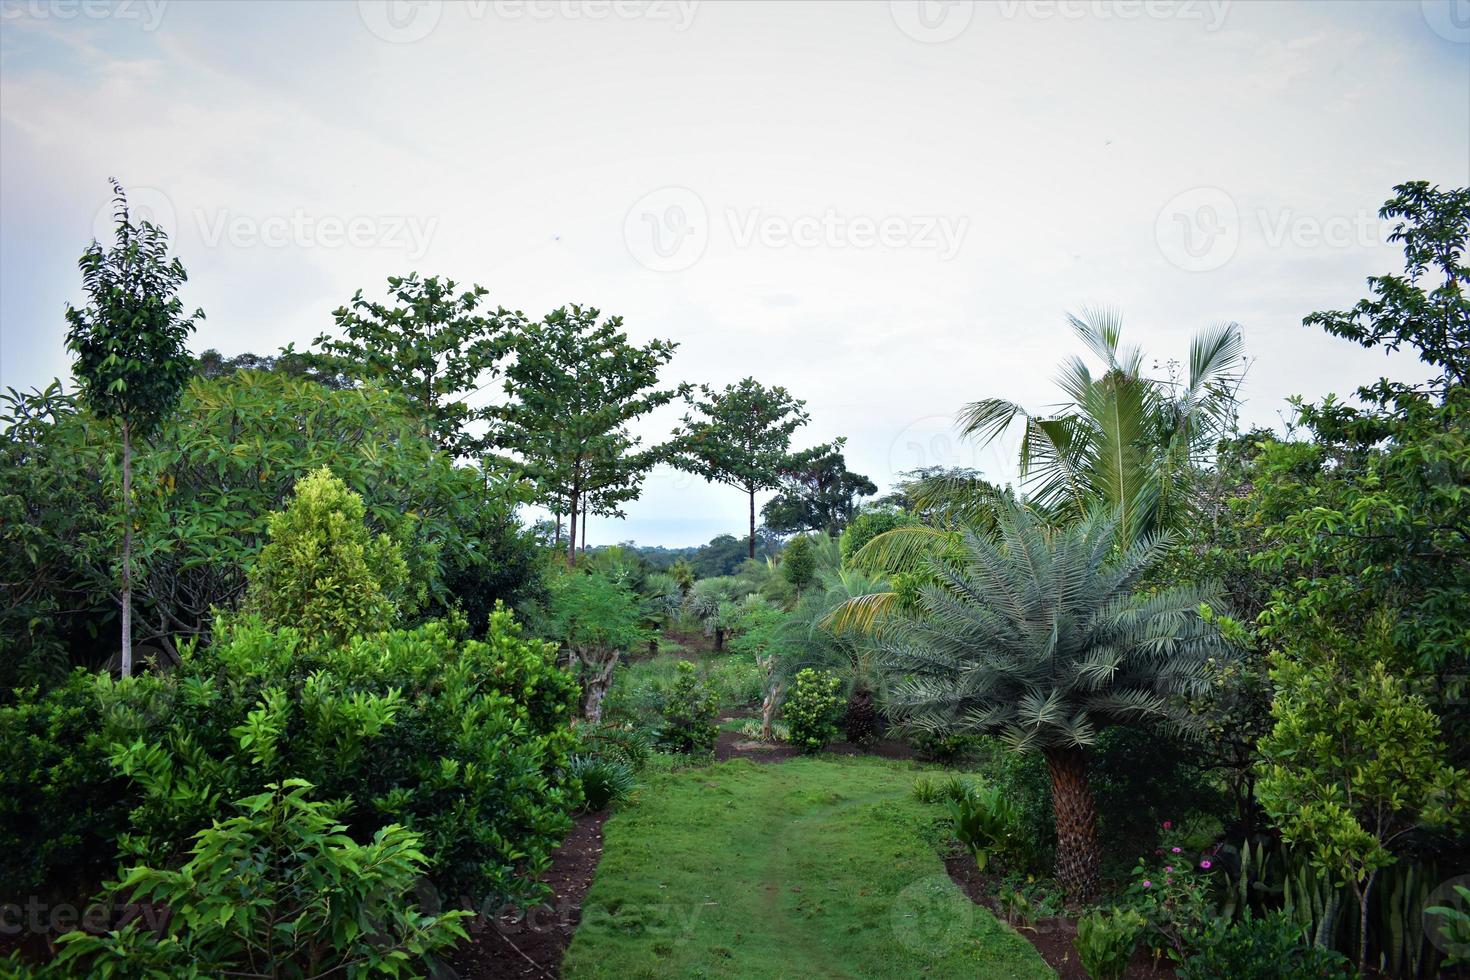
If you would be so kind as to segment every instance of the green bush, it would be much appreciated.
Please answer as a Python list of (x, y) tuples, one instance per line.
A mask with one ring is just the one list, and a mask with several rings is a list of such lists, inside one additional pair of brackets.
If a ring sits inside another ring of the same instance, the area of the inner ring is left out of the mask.
[(1096, 911), (1079, 919), (1074, 944), (1083, 965), (1093, 980), (1119, 980), (1125, 971), (1145, 924), (1143, 917), (1133, 910), (1116, 909), (1108, 913)]
[(665, 699), (657, 742), (660, 747), (673, 752), (706, 754), (712, 752), (718, 735), (716, 720), (719, 710), (719, 700), (712, 687), (698, 677), (694, 665), (682, 660), (676, 667), (677, 674), (673, 687)]
[(937, 780), (927, 777), (917, 779), (912, 788), (912, 795), (916, 801), (925, 804), (946, 803), (969, 797), (974, 792), (971, 783), (957, 776), (951, 775), (941, 780)]
[(1000, 787), (992, 785), (983, 785), (948, 800), (947, 807), (952, 819), (955, 836), (975, 857), (979, 870), (985, 871), (992, 853), (1009, 851), (1017, 823), (1017, 816), (1014, 808)]
[(635, 775), (633, 767), (623, 759), (612, 757), (578, 755), (572, 757), (569, 766), (570, 775), (580, 784), (583, 801), (583, 810), (587, 812), (597, 812), (624, 801), (632, 791), (635, 783)]
[(806, 668), (798, 672), (783, 704), (782, 710), (789, 729), (791, 744), (808, 753), (818, 752), (838, 736), (837, 720), (841, 717), (844, 701), (840, 694), (841, 680), (829, 672)]
[(391, 823), (403, 823), (421, 835), (433, 880), (448, 900), (500, 902), (532, 899), (542, 891), (535, 878), (569, 825), (567, 813), (580, 802), (578, 787), (565, 770), (577, 740), (569, 725), (578, 690), (570, 676), (555, 666), (553, 645), (525, 638), (509, 612), (499, 608), (489, 619), (486, 641), (460, 641), (444, 623), (358, 638), (341, 648), (309, 643), (299, 633), (243, 622), (207, 651), (190, 652), (170, 675), (100, 683), (112, 719), (113, 761), (143, 792), (132, 818), (133, 832), (122, 840), (127, 851), (148, 862), (166, 865), (193, 831), (219, 816), (219, 801), (239, 798), (285, 778), (306, 778), (325, 798), (349, 801), (342, 820), (353, 834), (368, 835)]
[(128, 782), (117, 775), (108, 763), (102, 710), (92, 675), (78, 669), (61, 686), (43, 694), (32, 688), (13, 691), (0, 706), (0, 895), (15, 897), (37, 894), (54, 901), (73, 902), (85, 896), (115, 870), (116, 841), (133, 803)]
[(946, 765), (953, 765), (976, 753), (978, 742), (977, 737), (960, 734), (942, 734), (920, 730), (912, 733), (910, 740), (914, 746), (916, 755), (919, 759)]
[(366, 526), (363, 500), (324, 466), (300, 481), (287, 508), (270, 516), (267, 541), (249, 572), (248, 607), (269, 626), (294, 628), (308, 638), (340, 643), (353, 635), (392, 627), (401, 609), (418, 604), (407, 595), (408, 568), (397, 543), (386, 534), (372, 535)]
[(1196, 939), (1194, 953), (1179, 968), (1179, 980), (1317, 980), (1321, 978), (1349, 978), (1357, 976), (1345, 956), (1335, 951), (1306, 942), (1303, 927), (1286, 912), (1271, 913), (1259, 918), (1252, 918), (1248, 910), (1244, 919), (1231, 926), (1219, 920)]
[(263, 968), (272, 976), (321, 976), (340, 971), (350, 977), (413, 975), (428, 955), (467, 936), (458, 920), (471, 913), (422, 914), (411, 896), (426, 865), (418, 836), (395, 824), (379, 828), (370, 844), (359, 844), (338, 824), (340, 806), (308, 799), (309, 782), (288, 779), (236, 804), (241, 813), (197, 833), (188, 861), (177, 871), (135, 866), (112, 890), (126, 901), (169, 911), (160, 936), (134, 922), (103, 936), (77, 931), (62, 937), (56, 973), (99, 977), (260, 975)]

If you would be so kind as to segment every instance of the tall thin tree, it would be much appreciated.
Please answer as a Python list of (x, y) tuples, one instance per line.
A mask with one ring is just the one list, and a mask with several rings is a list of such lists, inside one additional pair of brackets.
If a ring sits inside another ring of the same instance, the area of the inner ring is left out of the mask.
[(112, 179), (114, 194), (115, 240), (107, 249), (94, 239), (78, 261), (89, 303), (80, 309), (69, 305), (65, 313), (69, 326), (66, 343), (75, 360), (72, 368), (86, 405), (98, 419), (116, 421), (120, 430), (122, 482), (121, 628), (121, 673), (126, 677), (132, 673), (132, 561), (133, 527), (132, 458), (135, 439), (146, 438), (176, 407), (193, 369), (186, 341), (204, 315), (201, 309), (186, 315), (176, 294), (188, 276), (178, 257), (169, 258), (167, 233), (148, 221), (133, 221), (122, 185)]

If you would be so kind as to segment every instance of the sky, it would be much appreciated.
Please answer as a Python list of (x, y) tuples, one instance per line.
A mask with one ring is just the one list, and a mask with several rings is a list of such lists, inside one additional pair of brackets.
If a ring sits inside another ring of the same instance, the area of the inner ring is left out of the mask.
[[(572, 302), (622, 316), (631, 339), (679, 342), (668, 379), (724, 385), (750, 375), (805, 398), (811, 417), (798, 448), (846, 436), (848, 465), (884, 486), (918, 465), (974, 465), (995, 481), (1015, 479), (1014, 440), (981, 449), (958, 438), (952, 419), (965, 402), (998, 395), (1040, 410), (1056, 401), (1055, 366), (1079, 349), (1064, 314), (1092, 306), (1122, 310), (1126, 337), (1159, 360), (1186, 357), (1191, 334), (1221, 320), (1241, 323), (1251, 358), (1242, 422), (1279, 426), (1293, 394), (1315, 399), (1386, 375), (1408, 381), (1424, 375), (1413, 358), (1367, 351), (1300, 324), (1312, 310), (1347, 308), (1365, 294), (1364, 278), (1402, 268), (1377, 208), (1403, 180), (1470, 185), (1470, 1), (1307, 3), (1187, 0), (830, 2), (555, 0), (229, 3), (0, 0), (0, 385), (25, 389), (69, 376), (63, 309), (83, 299), (75, 261), (92, 237), (109, 235), (109, 176), (120, 179), (137, 209), (165, 226), (191, 277), (182, 299), (207, 313), (192, 348), (267, 353), (332, 329), (331, 311), (359, 290), (382, 297), (387, 276), (417, 271), (485, 285), (492, 303), (538, 316)], [(588, 542), (687, 545), (744, 529), (745, 501), (738, 491), (659, 469), (622, 521), (593, 519)], [(654, 441), (678, 420), (671, 406), (641, 428)]]

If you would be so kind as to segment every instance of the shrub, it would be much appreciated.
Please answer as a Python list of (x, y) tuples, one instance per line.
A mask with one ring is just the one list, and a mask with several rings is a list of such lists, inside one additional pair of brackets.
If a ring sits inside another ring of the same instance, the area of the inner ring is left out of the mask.
[(471, 913), (421, 914), (411, 896), (425, 865), (418, 836), (395, 824), (379, 828), (370, 844), (360, 844), (341, 831), (338, 805), (307, 799), (310, 783), (295, 779), (269, 785), (264, 793), (237, 801), (240, 814), (197, 833), (188, 862), (176, 872), (139, 866), (131, 869), (113, 891), (146, 909), (167, 908), (168, 918), (159, 935), (141, 929), (138, 920), (104, 936), (75, 931), (63, 937), (57, 970), (100, 977), (142, 975), (208, 976), (258, 974), (263, 966), (273, 975), (317, 976), (339, 971), (358, 978), (372, 974), (404, 975), (433, 952), (467, 936), (457, 921)]
[(680, 753), (708, 753), (713, 750), (718, 734), (716, 720), (719, 710), (718, 698), (711, 686), (698, 678), (694, 665), (682, 660), (677, 666), (677, 675), (672, 689), (665, 700), (662, 712), (662, 722), (657, 741), (660, 747)]
[(1196, 951), (1181, 966), (1178, 973), (1180, 980), (1316, 980), (1320, 978), (1349, 978), (1356, 975), (1346, 958), (1338, 952), (1309, 944), (1305, 939), (1303, 926), (1287, 912), (1270, 913), (1260, 918), (1252, 918), (1248, 910), (1243, 920), (1228, 926), (1220, 919), (1197, 938)]
[(569, 772), (581, 787), (584, 812), (597, 812), (624, 801), (632, 791), (635, 781), (634, 768), (622, 758), (613, 757), (574, 755), (569, 764)]
[(841, 681), (829, 672), (806, 668), (797, 673), (782, 708), (789, 730), (791, 743), (807, 753), (818, 752), (838, 736), (837, 720), (841, 715), (843, 700), (840, 694)]
[[(453, 900), (520, 901), (540, 895), (536, 877), (568, 826), (567, 812), (581, 800), (566, 768), (576, 740), (569, 723), (577, 693), (573, 679), (555, 666), (553, 645), (525, 638), (503, 607), (490, 616), (486, 641), (459, 641), (444, 623), (362, 637), (341, 648), (307, 643), (299, 633), (242, 622), (208, 651), (190, 652), (170, 675), (101, 685), (112, 708), (115, 764), (141, 788), (142, 801), (132, 814), (133, 834), (123, 840), (129, 852), (154, 863), (168, 862), (189, 833), (217, 816), (218, 801), (239, 798), (288, 777), (307, 778), (325, 798), (349, 801), (342, 820), (352, 834), (370, 834), (392, 822), (408, 825), (421, 835), (435, 884)], [(132, 709), (166, 703), (167, 711)]]
[(131, 803), (128, 782), (115, 774), (107, 760), (107, 742), (102, 733), (103, 714), (92, 676), (78, 669), (62, 685), (43, 695), (33, 688), (15, 691), (7, 703), (0, 704), (0, 895), (15, 897), (43, 893), (52, 900), (70, 902), (88, 894), (115, 869), (116, 838), (126, 825)]
[(946, 803), (952, 819), (956, 838), (972, 852), (981, 871), (985, 870), (992, 853), (1010, 849), (1017, 821), (1015, 810), (1001, 789), (992, 785), (984, 785), (950, 799)]
[(1193, 940), (1215, 920), (1215, 910), (1210, 894), (1210, 879), (1213, 869), (1212, 854), (1196, 856), (1187, 849), (1170, 821), (1163, 824), (1162, 842), (1151, 860), (1140, 858), (1133, 871), (1133, 879), (1126, 894), (1146, 920), (1145, 941), (1156, 957), (1167, 955), (1177, 963), (1185, 959), (1192, 947)]
[(976, 737), (959, 734), (942, 734), (921, 730), (917, 730), (910, 737), (917, 757), (922, 760), (948, 765), (958, 763), (975, 752), (978, 743)]
[(408, 568), (398, 545), (387, 534), (371, 535), (366, 526), (363, 500), (323, 466), (299, 482), (289, 506), (269, 517), (268, 540), (249, 572), (248, 605), (267, 625), (297, 629), (307, 638), (339, 643), (358, 633), (374, 631), (392, 626), (401, 607), (415, 605), (406, 594)]
[(1077, 934), (1074, 944), (1083, 965), (1093, 980), (1119, 980), (1123, 975), (1145, 924), (1143, 917), (1135, 911), (1126, 909), (1114, 909), (1110, 914), (1097, 911), (1078, 919)]
[(921, 778), (914, 783), (912, 790), (913, 798), (918, 802), (926, 804), (955, 801), (969, 797), (973, 792), (973, 787), (969, 782), (952, 775), (937, 781), (928, 777)]
[(784, 743), (790, 741), (790, 734), (788, 726), (781, 722), (772, 722), (769, 739), (765, 733), (763, 724), (758, 720), (750, 720), (740, 724), (739, 733), (742, 738), (757, 741), (770, 741), (776, 743)]

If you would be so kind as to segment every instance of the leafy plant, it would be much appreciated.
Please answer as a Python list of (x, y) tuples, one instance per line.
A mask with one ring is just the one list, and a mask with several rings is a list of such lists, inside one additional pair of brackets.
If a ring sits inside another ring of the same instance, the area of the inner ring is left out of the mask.
[(1095, 911), (1079, 919), (1074, 944), (1083, 965), (1093, 980), (1119, 980), (1125, 971), (1145, 924), (1143, 916), (1131, 909), (1115, 909), (1108, 913)]
[(385, 534), (371, 536), (364, 522), (365, 511), (362, 499), (324, 466), (299, 482), (291, 503), (270, 518), (267, 542), (249, 573), (248, 607), (270, 626), (294, 628), (308, 639), (339, 643), (358, 633), (371, 632), (393, 626), (402, 607), (413, 605), (404, 597), (409, 571), (396, 542)]
[(1164, 822), (1162, 843), (1151, 859), (1141, 858), (1135, 867), (1126, 894), (1133, 907), (1142, 913), (1146, 920), (1144, 939), (1156, 959), (1165, 955), (1177, 963), (1185, 959), (1193, 941), (1216, 917), (1210, 888), (1214, 861), (1214, 854), (1197, 857), (1188, 852), (1181, 837), (1170, 822)]
[(996, 906), (1005, 921), (1014, 927), (1031, 928), (1037, 917), (1035, 908), (1030, 898), (1024, 891), (1009, 883), (1005, 883), (1000, 886), (995, 895)]
[(551, 580), (546, 628), (550, 636), (559, 641), (567, 653), (569, 665), (583, 686), (583, 716), (593, 725), (600, 723), (603, 703), (621, 656), (647, 638), (638, 598), (629, 587), (601, 573), (567, 572)]
[(952, 775), (939, 781), (925, 776), (915, 781), (912, 791), (915, 800), (924, 804), (947, 803), (968, 798), (975, 792), (970, 782)]
[(1277, 912), (1254, 918), (1248, 911), (1240, 922), (1229, 924), (1222, 919), (1214, 922), (1195, 939), (1193, 952), (1177, 969), (1180, 980), (1321, 980), (1356, 977), (1356, 973), (1342, 954), (1310, 943), (1302, 927), (1286, 912)]
[(1457, 899), (1453, 905), (1443, 905), (1431, 906), (1425, 909), (1426, 916), (1431, 916), (1436, 920), (1435, 933), (1437, 943), (1450, 954), (1445, 965), (1455, 965), (1470, 962), (1470, 888), (1457, 884), (1452, 890)]
[(717, 718), (719, 711), (719, 700), (712, 687), (699, 678), (693, 664), (686, 661), (680, 661), (677, 666), (677, 674), (673, 688), (665, 700), (662, 711), (662, 723), (657, 739), (659, 747), (676, 752), (705, 754), (713, 750), (718, 734)]
[(581, 786), (584, 810), (591, 812), (601, 811), (624, 801), (632, 791), (635, 783), (635, 774), (632, 766), (619, 757), (576, 755), (571, 758), (569, 765), (570, 774)]
[(410, 974), (434, 952), (468, 936), (458, 921), (472, 914), (465, 911), (425, 914), (411, 896), (427, 866), (419, 836), (394, 823), (380, 828), (367, 845), (356, 842), (339, 822), (340, 806), (307, 798), (311, 783), (289, 778), (237, 803), (240, 813), (197, 833), (188, 861), (177, 871), (134, 866), (112, 889), (117, 895), (148, 908), (167, 908), (167, 922), (155, 937), (135, 922), (104, 936), (75, 931), (62, 937), (58, 968), (106, 978), (156, 971), (173, 975), (256, 975), (322, 977), (340, 972), (350, 977)]
[(1017, 820), (1015, 809), (1000, 787), (986, 784), (955, 795), (947, 801), (947, 807), (952, 818), (955, 836), (975, 857), (979, 870), (983, 871), (987, 868), (991, 854), (1004, 851), (1010, 847)]
[(838, 736), (837, 720), (841, 714), (840, 680), (830, 673), (807, 668), (798, 672), (783, 705), (783, 714), (789, 729), (791, 743), (806, 753), (817, 753)]

